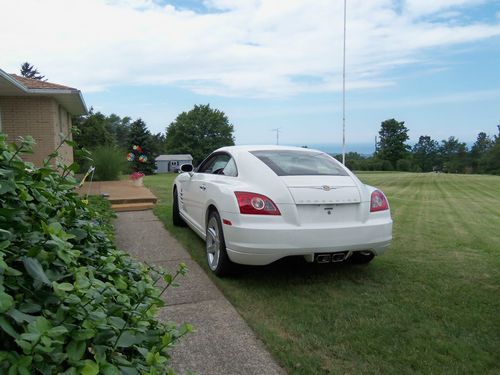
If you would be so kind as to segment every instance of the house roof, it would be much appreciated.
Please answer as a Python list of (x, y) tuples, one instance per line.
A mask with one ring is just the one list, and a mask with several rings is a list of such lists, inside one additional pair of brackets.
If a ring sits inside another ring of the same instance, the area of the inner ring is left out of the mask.
[(71, 114), (76, 115), (87, 114), (87, 108), (80, 90), (70, 87), (58, 84), (23, 77), (16, 74), (9, 74), (0, 69), (0, 96), (39, 96), (52, 97)]
[(193, 159), (193, 157), (189, 154), (171, 154), (169, 155), (160, 155), (154, 160), (159, 161), (173, 161), (184, 160), (188, 160), (192, 161)]
[(59, 84), (52, 83), (45, 81), (34, 79), (29, 78), (15, 74), (10, 74), (14, 79), (26, 87), (30, 89), (44, 89), (67, 90), (73, 90), (78, 91), (77, 89)]

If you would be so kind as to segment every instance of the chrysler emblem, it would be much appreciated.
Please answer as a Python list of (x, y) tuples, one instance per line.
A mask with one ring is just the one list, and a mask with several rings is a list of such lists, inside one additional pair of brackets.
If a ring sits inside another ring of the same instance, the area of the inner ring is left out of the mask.
[(323, 185), (322, 188), (324, 191), (330, 191), (331, 189), (331, 187), (327, 185)]

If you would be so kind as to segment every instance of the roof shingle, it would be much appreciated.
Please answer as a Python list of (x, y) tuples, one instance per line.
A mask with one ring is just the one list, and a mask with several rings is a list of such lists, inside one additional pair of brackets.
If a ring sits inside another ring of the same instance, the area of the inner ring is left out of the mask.
[(77, 89), (70, 87), (62, 85), (39, 80), (33, 79), (28, 78), (14, 74), (9, 75), (24, 86), (30, 89), (42, 89), (65, 90), (71, 90), (78, 91)]

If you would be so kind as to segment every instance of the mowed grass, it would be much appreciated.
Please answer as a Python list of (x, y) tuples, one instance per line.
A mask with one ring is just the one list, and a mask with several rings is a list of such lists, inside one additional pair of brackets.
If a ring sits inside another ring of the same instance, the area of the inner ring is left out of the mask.
[[(264, 267), (240, 267), (237, 275), (224, 279), (212, 278), (262, 340), (277, 360), (291, 374), (500, 374), (500, 177), (469, 175), (392, 173), (359, 173), (361, 180), (382, 189), (389, 197), (394, 223), (393, 244), (385, 255), (374, 259), (370, 265), (325, 265), (307, 264), (299, 259), (289, 259)], [(146, 178), (145, 182), (159, 198), (155, 211), (170, 232), (183, 243), (197, 262), (209, 273), (205, 263), (204, 244), (190, 229), (172, 227), (171, 212), (172, 182), (176, 175), (161, 175)]]

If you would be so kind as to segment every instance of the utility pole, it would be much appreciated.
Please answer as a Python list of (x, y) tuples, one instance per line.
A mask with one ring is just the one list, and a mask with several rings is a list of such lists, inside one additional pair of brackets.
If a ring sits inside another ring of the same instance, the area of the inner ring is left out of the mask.
[(345, 166), (345, 110), (345, 77), (346, 55), (346, 12), (347, 0), (344, 0), (344, 24), (343, 47), (343, 122), (342, 145), (342, 162)]
[(276, 128), (271, 130), (276, 132), (276, 145), (279, 145), (279, 138), (280, 128)]

